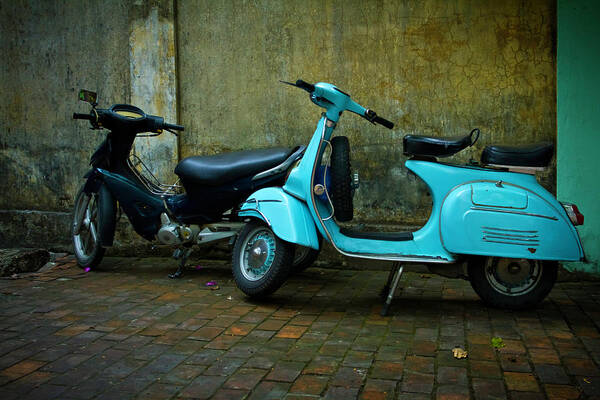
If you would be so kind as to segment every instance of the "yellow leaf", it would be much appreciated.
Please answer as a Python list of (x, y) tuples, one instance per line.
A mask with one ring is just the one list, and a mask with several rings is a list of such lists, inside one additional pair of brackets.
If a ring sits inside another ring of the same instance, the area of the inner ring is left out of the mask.
[(468, 354), (467, 351), (459, 347), (457, 347), (452, 350), (452, 351), (454, 358), (459, 359), (467, 358)]

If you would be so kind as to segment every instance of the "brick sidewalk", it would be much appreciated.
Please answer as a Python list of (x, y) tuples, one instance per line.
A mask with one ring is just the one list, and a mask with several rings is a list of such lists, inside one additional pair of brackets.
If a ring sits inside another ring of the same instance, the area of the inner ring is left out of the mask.
[[(485, 308), (465, 281), (406, 272), (388, 318), (378, 316), (382, 302), (377, 295), (387, 278), (386, 272), (310, 269), (295, 277), (266, 302), (250, 302), (235, 288), (228, 265), (215, 264), (187, 270), (183, 279), (176, 281), (165, 278), (176, 266), (172, 259), (105, 259), (103, 270), (84, 274), (69, 262), (60, 269), (15, 280), (0, 280), (0, 399), (164, 399), (168, 398), (229, 399), (306, 399), (322, 397), (340, 399), (492, 399), (564, 399), (593, 398), (600, 395), (600, 306), (600, 282), (557, 284), (550, 297), (538, 309), (525, 312), (510, 312)], [(451, 349), (460, 345), (468, 351), (468, 359), (454, 359)], [(506, 347), (496, 350), (491, 345), (491, 337), (501, 337)], [(204, 285), (211, 279), (219, 283), (216, 291)]]

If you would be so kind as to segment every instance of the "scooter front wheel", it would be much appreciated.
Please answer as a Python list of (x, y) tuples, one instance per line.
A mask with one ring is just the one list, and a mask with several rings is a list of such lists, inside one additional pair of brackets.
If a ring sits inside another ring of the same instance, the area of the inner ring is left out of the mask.
[(304, 270), (313, 265), (313, 264), (319, 256), (320, 250), (316, 250), (309, 247), (301, 246), (297, 246), (295, 250), (295, 254), (293, 262), (293, 266), (294, 272), (300, 272)]
[(259, 222), (250, 222), (239, 232), (234, 248), (232, 259), (232, 270), (234, 279), (239, 289), (250, 297), (264, 297), (276, 291), (286, 280), (292, 269), (294, 257), (294, 245), (284, 241), (276, 236), (270, 228)]
[(99, 226), (100, 222), (99, 211), (99, 199), (97, 193), (87, 194), (81, 189), (76, 197), (74, 210), (72, 229), (71, 233), (75, 257), (79, 265), (83, 268), (93, 268), (97, 266), (102, 259), (105, 252), (105, 248), (101, 246), (99, 234)]
[(318, 234), (319, 249), (315, 249), (308, 247), (297, 245), (295, 248), (293, 263), (293, 272), (300, 272), (306, 269), (314, 264), (318, 257), (320, 253), (322, 246), (322, 237)]
[(543, 301), (553, 287), (557, 277), (557, 262), (536, 260), (492, 257), (472, 257), (468, 263), (468, 272), (471, 285), (475, 291), (485, 303), (494, 307), (513, 309), (523, 309), (532, 307)]

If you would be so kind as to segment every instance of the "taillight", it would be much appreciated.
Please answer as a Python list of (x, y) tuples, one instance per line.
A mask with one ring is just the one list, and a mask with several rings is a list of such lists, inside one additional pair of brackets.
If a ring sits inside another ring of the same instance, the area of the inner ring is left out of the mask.
[(584, 224), (584, 215), (580, 212), (575, 204), (567, 203), (561, 203), (571, 221), (575, 226)]

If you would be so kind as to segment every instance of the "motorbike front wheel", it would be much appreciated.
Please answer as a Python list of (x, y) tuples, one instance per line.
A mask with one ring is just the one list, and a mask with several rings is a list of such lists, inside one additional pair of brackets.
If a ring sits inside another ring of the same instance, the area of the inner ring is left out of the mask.
[(232, 259), (232, 270), (234, 279), (239, 289), (250, 297), (264, 297), (276, 291), (287, 279), (292, 269), (294, 258), (294, 245), (284, 241), (276, 236), (270, 228), (260, 222), (250, 222), (241, 230), (235, 243)]
[(81, 189), (76, 197), (73, 215), (73, 221), (71, 233), (75, 257), (79, 265), (83, 268), (93, 268), (97, 266), (102, 259), (105, 252), (105, 248), (101, 244), (99, 233), (100, 220), (99, 203), (99, 197), (97, 193), (87, 194)]
[(513, 309), (523, 309), (532, 307), (543, 301), (552, 289), (557, 278), (557, 262), (536, 260), (492, 257), (472, 257), (468, 263), (468, 273), (471, 285), (484, 302), (494, 307)]

